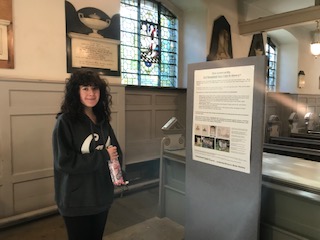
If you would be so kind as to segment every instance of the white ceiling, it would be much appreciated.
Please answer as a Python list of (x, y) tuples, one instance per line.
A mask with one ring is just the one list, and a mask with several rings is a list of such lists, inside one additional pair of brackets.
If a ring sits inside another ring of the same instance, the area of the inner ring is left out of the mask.
[(240, 4), (246, 4), (254, 6), (268, 13), (273, 14), (277, 14), (296, 10), (313, 6), (315, 6), (315, 0), (238, 0), (239, 5)]
[[(316, 5), (316, 1), (320, 3), (320, 1), (318, 0), (238, 0), (238, 4), (244, 7), (245, 8), (250, 6), (252, 8), (259, 9), (259, 12), (263, 12), (265, 14), (258, 17), (264, 17), (276, 14), (285, 13), (283, 12), (288, 12), (305, 8), (312, 7)], [(298, 25), (300, 26), (298, 27), (303, 27), (307, 29), (308, 30), (314, 30), (316, 25), (314, 21), (310, 22), (306, 22)], [(253, 19), (248, 19), (251, 20)]]
[[(262, 10), (264, 10), (269, 15), (281, 13), (300, 9), (309, 7), (317, 5), (314, 2), (318, 0), (238, 0), (238, 5), (250, 5)], [(205, 4), (206, 1), (213, 1), (211, 0), (170, 0), (173, 4), (182, 9), (198, 8), (200, 4), (200, 6)]]
[[(272, 15), (296, 10), (311, 7), (317, 5), (315, 1), (319, 2), (319, 0), (238, 0), (238, 4), (244, 7), (249, 7), (255, 9), (259, 9), (259, 12), (263, 12), (264, 15), (258, 17), (264, 17)], [(272, 31), (268, 32), (268, 34), (279, 41), (286, 39), (286, 42), (296, 41), (288, 32), (283, 29), (279, 29)], [(311, 22), (305, 22), (293, 27), (302, 30), (300, 31), (310, 32), (314, 31), (316, 27), (316, 23), (313, 21)]]
[[(320, 3), (320, 0), (238, 0), (238, 8), (246, 9), (247, 8), (256, 9), (260, 11), (256, 11), (263, 14), (256, 17), (264, 17), (272, 15), (296, 10), (311, 7), (317, 5), (316, 1)], [(193, 9), (204, 7), (205, 2), (212, 1), (214, 0), (170, 0), (173, 4), (180, 8), (184, 10)], [(267, 33), (277, 39), (286, 39), (289, 41), (295, 41), (291, 34), (286, 31), (282, 29), (271, 31)], [(310, 32), (315, 30), (316, 26), (315, 22), (313, 21), (311, 22), (303, 23), (296, 26), (295, 27), (299, 28), (303, 31)], [(252, 20), (251, 18), (246, 20)]]
[[(320, 3), (320, 0), (238, 0), (238, 8), (244, 8), (244, 9), (249, 7), (259, 9), (259, 12), (263, 12), (264, 15), (260, 15), (257, 17), (263, 17), (281, 13), (292, 11), (304, 8), (311, 7), (316, 5), (316, 1)], [(183, 10), (194, 9), (205, 7), (205, 2), (214, 1), (212, 0), (170, 0), (174, 5)], [(312, 25), (312, 28), (314, 28), (314, 22), (310, 23), (305, 23), (302, 25), (308, 26)], [(246, 20), (252, 20), (251, 18)]]

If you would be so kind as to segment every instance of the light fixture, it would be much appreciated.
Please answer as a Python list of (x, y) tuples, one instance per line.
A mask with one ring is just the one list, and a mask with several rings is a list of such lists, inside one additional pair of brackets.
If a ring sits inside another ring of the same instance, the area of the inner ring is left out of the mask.
[(305, 85), (305, 75), (304, 71), (300, 70), (298, 74), (298, 86), (299, 88), (303, 88)]
[(310, 45), (310, 49), (312, 54), (317, 57), (319, 54), (320, 56), (320, 33), (319, 26), (319, 22), (317, 19), (316, 24), (317, 22), (317, 28), (313, 33), (313, 41)]

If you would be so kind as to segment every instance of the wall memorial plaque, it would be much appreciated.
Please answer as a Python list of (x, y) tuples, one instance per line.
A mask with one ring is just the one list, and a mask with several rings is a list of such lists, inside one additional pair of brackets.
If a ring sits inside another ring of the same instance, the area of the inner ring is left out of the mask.
[(72, 72), (77, 69), (82, 68), (87, 68), (107, 76), (120, 76), (120, 8), (120, 0), (114, 0), (110, 1), (106, 4), (99, 1), (89, 1), (88, 3), (76, 0), (69, 0), (65, 1), (66, 21), (67, 45), (67, 72)]
[(118, 46), (121, 42), (119, 41), (109, 39), (88, 37), (82, 34), (70, 33), (69, 35), (72, 39), (71, 43), (72, 47), (72, 67), (80, 68), (83, 67), (109, 69), (112, 71), (119, 71), (118, 60)]

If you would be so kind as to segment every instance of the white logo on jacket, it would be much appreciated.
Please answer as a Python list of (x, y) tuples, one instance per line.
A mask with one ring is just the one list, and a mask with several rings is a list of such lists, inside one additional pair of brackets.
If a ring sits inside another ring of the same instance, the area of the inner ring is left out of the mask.
[[(97, 142), (99, 139), (99, 135), (95, 133), (94, 134), (90, 134), (84, 141), (81, 148), (81, 154), (90, 153), (90, 145), (94, 137), (94, 141)], [(96, 146), (95, 150), (101, 150), (105, 148), (106, 148), (106, 146), (110, 145), (110, 137), (108, 137), (108, 140), (107, 140), (105, 145), (100, 145)]]

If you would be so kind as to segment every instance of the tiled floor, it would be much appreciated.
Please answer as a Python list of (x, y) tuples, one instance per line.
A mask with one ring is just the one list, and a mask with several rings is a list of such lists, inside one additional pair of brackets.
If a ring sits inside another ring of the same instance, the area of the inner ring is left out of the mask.
[(103, 240), (183, 240), (184, 236), (184, 227), (178, 224), (167, 218), (161, 218), (155, 217), (145, 221), (132, 226), (122, 230), (106, 236)]
[[(183, 233), (183, 227), (165, 218), (161, 219), (157, 218), (158, 204), (158, 188), (157, 187), (126, 194), (121, 199), (120, 197), (116, 198), (110, 212), (104, 235), (104, 240), (145, 240), (178, 240), (182, 239)], [(0, 229), (0, 240), (67, 240), (67, 236), (62, 218), (58, 215), (54, 215), (49, 217), (44, 218), (5, 229)]]

